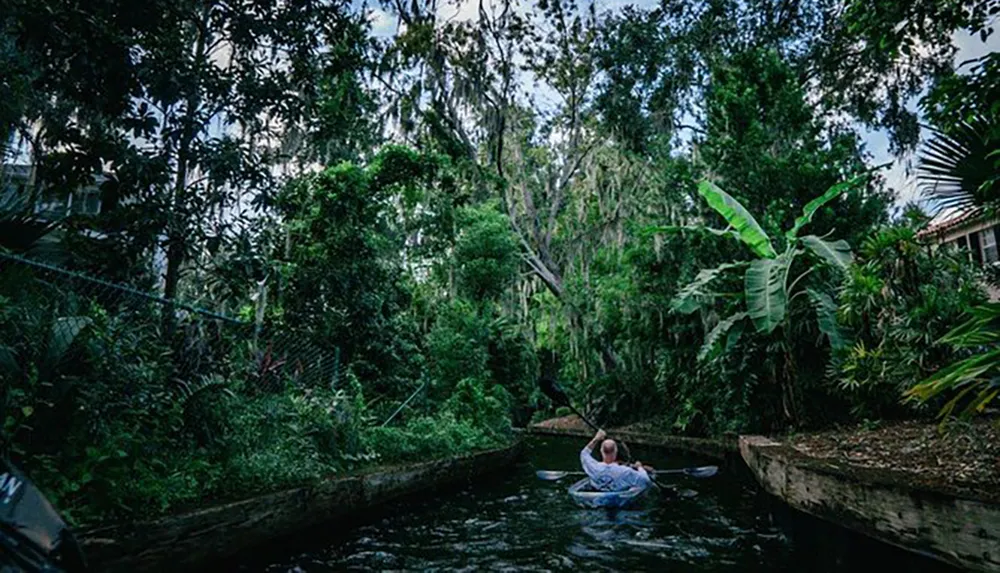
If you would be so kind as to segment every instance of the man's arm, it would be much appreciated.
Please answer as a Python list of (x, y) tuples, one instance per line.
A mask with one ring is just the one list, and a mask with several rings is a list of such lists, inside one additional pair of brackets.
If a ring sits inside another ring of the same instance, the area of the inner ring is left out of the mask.
[(636, 481), (643, 487), (648, 487), (653, 484), (652, 479), (647, 471), (648, 466), (644, 466), (640, 461), (636, 461), (632, 467), (638, 475)]
[(592, 439), (587, 445), (585, 449), (591, 452), (606, 438), (606, 432), (603, 430), (599, 430)]
[(599, 471), (598, 461), (593, 458), (593, 450), (602, 442), (606, 435), (603, 430), (599, 430), (594, 437), (580, 452), (580, 460), (585, 473), (593, 479)]

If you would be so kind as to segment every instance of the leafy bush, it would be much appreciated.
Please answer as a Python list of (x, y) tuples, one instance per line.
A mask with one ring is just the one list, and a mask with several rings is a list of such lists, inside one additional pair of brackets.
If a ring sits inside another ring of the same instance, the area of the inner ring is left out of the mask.
[(518, 244), (516, 238), (510, 229), (510, 224), (506, 216), (500, 214), (492, 204), (486, 204), (475, 209), (469, 208), (462, 211), (459, 217), (463, 227), (456, 241), (454, 256), (458, 269), (459, 278), (464, 291), (473, 300), (490, 300), (498, 298), (512, 282), (516, 274), (519, 261)]
[(487, 433), (470, 422), (457, 420), (452, 413), (447, 412), (437, 416), (422, 416), (414, 418), (400, 427), (384, 427), (374, 428), (365, 434), (364, 442), (367, 448), (377, 454), (381, 461), (426, 461), (437, 458), (503, 445)]
[(945, 419), (957, 409), (964, 418), (984, 411), (1000, 393), (1000, 338), (1000, 303), (991, 303), (971, 309), (968, 313), (968, 319), (943, 337), (940, 342), (951, 346), (955, 349), (958, 360), (936, 372), (907, 391), (907, 396), (923, 402), (945, 395), (953, 395), (940, 411), (940, 416)]
[(829, 371), (850, 403), (853, 415), (860, 418), (899, 417), (912, 414), (915, 403), (903, 403), (900, 398), (906, 389), (955, 358), (956, 354), (941, 338), (958, 323), (966, 309), (985, 301), (985, 294), (974, 270), (966, 259), (943, 250), (930, 251), (917, 240), (915, 230), (904, 225), (880, 230), (862, 244), (858, 259), (852, 267), (839, 296), (838, 320), (853, 334), (851, 344), (834, 354)]
[(427, 336), (427, 346), (429, 373), (432, 380), (432, 393), (435, 400), (447, 398), (459, 381), (467, 377), (483, 377), (487, 375), (489, 356), (489, 324), (473, 303), (460, 299), (441, 306), (436, 322)]
[(481, 379), (465, 378), (457, 384), (451, 396), (445, 401), (441, 410), (433, 414), (420, 414), (408, 419), (402, 426), (373, 428), (364, 434), (362, 441), (365, 450), (373, 452), (382, 460), (419, 461), (441, 456), (457, 454), (479, 449), (499, 447), (509, 442), (511, 438), (509, 414), (509, 396), (502, 386), (485, 382)]

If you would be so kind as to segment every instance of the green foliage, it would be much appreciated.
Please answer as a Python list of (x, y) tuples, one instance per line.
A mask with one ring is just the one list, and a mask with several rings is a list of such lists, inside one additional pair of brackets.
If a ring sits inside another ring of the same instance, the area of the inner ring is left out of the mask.
[[(534, 390), (535, 369), (534, 351), (519, 329), (503, 318), (490, 318), (489, 313), (468, 301), (458, 299), (442, 306), (437, 312), (436, 322), (427, 335), (427, 352), (428, 374), (431, 381), (430, 396), (434, 402), (443, 401), (461, 391), (467, 380), (490, 381), (499, 385), (523, 407), (530, 401)], [(507, 401), (508, 410), (514, 405)]]
[(827, 336), (831, 348), (835, 351), (843, 349), (845, 344), (845, 339), (838, 324), (836, 315), (837, 307), (833, 299), (828, 293), (817, 291), (813, 289), (805, 289), (812, 302), (817, 312), (817, 320), (820, 331)]
[[(697, 360), (718, 355), (714, 352), (721, 339), (746, 318), (750, 319), (757, 333), (768, 336), (780, 327), (783, 338), (775, 343), (783, 361), (777, 376), (782, 392), (783, 411), (790, 422), (797, 422), (799, 417), (796, 392), (793, 318), (800, 321), (802, 312), (796, 312), (791, 304), (797, 296), (805, 293), (814, 305), (819, 328), (833, 346), (843, 346), (843, 340), (833, 316), (833, 304), (828, 285), (814, 281), (814, 286), (795, 288), (811, 274), (820, 274), (824, 265), (843, 272), (852, 259), (850, 250), (845, 241), (828, 242), (813, 235), (798, 237), (798, 233), (811, 219), (816, 210), (859, 183), (856, 179), (851, 185), (837, 184), (817, 199), (808, 203), (792, 228), (784, 234), (787, 240), (786, 250), (779, 255), (772, 249), (770, 240), (751, 215), (740, 203), (714, 185), (701, 185), (700, 192), (712, 208), (725, 218), (730, 226), (738, 230), (740, 239), (759, 257), (751, 261), (743, 275), (743, 292), (735, 295), (736, 299), (743, 298), (745, 310), (736, 310), (728, 317), (719, 321), (708, 331)], [(671, 304), (673, 310), (690, 312), (700, 307), (711, 309), (717, 296), (702, 296), (700, 302), (693, 296), (720, 272), (737, 266), (731, 263), (727, 266), (700, 271), (694, 282), (683, 288)], [(814, 264), (793, 274), (796, 257), (805, 250), (814, 254), (821, 265)], [(737, 341), (727, 341), (727, 347), (733, 347)], [(733, 331), (736, 339), (742, 331)]]
[(750, 317), (757, 331), (769, 335), (786, 318), (788, 298), (787, 270), (790, 266), (789, 256), (775, 259), (759, 259), (752, 262), (744, 276), (747, 311), (746, 315)]
[[(776, 50), (751, 49), (720, 60), (712, 69), (712, 81), (706, 99), (707, 112), (706, 133), (701, 139), (700, 156), (719, 184), (728, 190), (748, 211), (757, 215), (762, 229), (774, 239), (784, 232), (796, 237), (803, 224), (809, 223), (817, 236), (822, 237), (835, 230), (851, 245), (859, 244), (867, 234), (863, 231), (884, 221), (890, 197), (878, 188), (878, 178), (864, 176), (867, 170), (857, 138), (854, 134), (838, 130), (825, 131), (814, 108), (806, 101), (805, 93), (792, 64)], [(830, 195), (816, 196), (818, 189), (829, 190)], [(845, 182), (845, 174), (858, 176)]]
[(824, 193), (820, 196), (808, 202), (803, 209), (802, 214), (795, 219), (794, 226), (785, 233), (785, 236), (788, 241), (794, 241), (797, 237), (800, 230), (811, 222), (813, 218), (819, 210), (829, 203), (860, 184), (867, 178), (868, 174), (866, 173), (836, 184), (831, 187)]
[[(224, 500), (307, 483), (375, 461), (391, 462), (441, 456), (508, 443), (512, 401), (505, 385), (523, 393), (532, 354), (504, 322), (480, 318), (472, 306), (458, 306), (451, 321), (441, 318), (441, 326), (482, 328), (472, 350), (481, 356), (480, 378), (469, 378), (461, 363), (469, 356), (445, 344), (429, 348), (436, 353), (435, 373), (453, 373), (449, 388), (431, 402), (422, 404), (403, 428), (371, 428), (374, 418), (362, 395), (365, 386), (349, 368), (335, 387), (312, 382), (284, 365), (288, 354), (247, 352), (246, 331), (212, 333), (203, 322), (177, 323), (186, 338), (179, 346), (200, 355), (181, 360), (170, 338), (162, 336), (157, 315), (147, 307), (123, 304), (115, 297), (93, 296), (70, 289), (54, 289), (17, 265), (5, 267), (0, 283), (0, 364), (5, 382), (1, 396), (4, 422), (0, 439), (29, 470), (55, 502), (76, 522), (148, 518), (205, 504), (205, 499)], [(491, 376), (492, 359), (504, 366)], [(449, 358), (456, 360), (450, 371), (441, 365)], [(370, 382), (367, 386), (377, 392), (381, 385)], [(393, 436), (406, 438), (402, 447)]]
[(459, 281), (467, 296), (474, 300), (496, 299), (512, 284), (519, 266), (518, 247), (517, 239), (511, 231), (508, 218), (498, 212), (494, 206), (488, 204), (475, 209), (468, 209), (459, 216), (463, 228), (456, 240), (454, 256), (458, 271)]
[[(818, 205), (814, 202), (809, 204), (806, 211), (786, 235), (790, 239), (786, 250), (780, 255), (775, 254), (768, 237), (740, 203), (716, 187), (712, 185), (702, 187), (702, 196), (709, 192), (709, 204), (728, 220), (731, 226), (744, 229), (739, 238), (761, 258), (751, 261), (744, 274), (744, 295), (747, 307), (746, 315), (752, 320), (758, 332), (769, 334), (785, 321), (788, 314), (787, 305), (794, 295), (792, 290), (799, 281), (815, 269), (811, 268), (800, 274), (790, 282), (790, 274), (795, 257), (801, 252), (800, 244), (816, 255), (819, 261), (845, 271), (852, 255), (845, 241), (828, 242), (812, 235), (799, 238), (795, 235), (807, 222)], [(695, 281), (681, 290), (679, 296), (671, 306), (678, 311), (691, 311), (691, 296), (721, 271), (739, 267), (731, 263), (715, 269), (700, 271)], [(831, 189), (837, 192), (824, 194), (825, 202), (847, 190), (848, 186), (836, 185)]]
[(955, 326), (969, 307), (982, 303), (986, 299), (982, 287), (967, 259), (955, 256), (943, 250), (932, 252), (918, 242), (915, 231), (905, 225), (881, 229), (861, 245), (858, 258), (852, 266), (838, 298), (838, 318), (843, 327), (852, 333), (850, 344), (834, 354), (830, 369), (831, 375), (849, 400), (854, 414), (864, 418), (897, 417), (912, 414), (913, 402), (901, 404), (900, 395), (914, 384), (960, 356), (940, 339)]
[(502, 446), (505, 442), (496, 440), (470, 423), (458, 420), (448, 411), (439, 416), (433, 417), (419, 417), (411, 420), (401, 427), (386, 428), (382, 427), (375, 428), (366, 434), (366, 445), (373, 451), (378, 452), (382, 460), (424, 461), (468, 452), (474, 450)]
[(965, 62), (957, 70), (936, 79), (935, 83), (920, 103), (921, 110), (935, 127), (946, 132), (966, 122), (974, 121), (978, 117), (996, 117), (1000, 112), (1000, 107), (997, 103), (1000, 99), (1000, 54), (992, 51), (977, 59)]
[(708, 285), (726, 271), (747, 267), (749, 263), (741, 262), (735, 263), (725, 263), (715, 268), (700, 270), (693, 281), (684, 286), (670, 304), (670, 309), (675, 312), (686, 314), (694, 313), (703, 305), (706, 298), (711, 298), (711, 293), (705, 290)]
[(724, 335), (726, 338), (726, 349), (728, 350), (735, 342), (734, 338), (730, 338), (730, 334), (740, 332), (734, 329), (734, 325), (739, 324), (748, 316), (745, 312), (737, 312), (724, 319), (719, 321), (708, 333), (697, 357), (699, 361), (703, 361), (711, 354), (715, 352)]
[(845, 241), (841, 240), (829, 242), (813, 235), (809, 235), (801, 238), (802, 245), (829, 265), (842, 271), (846, 271), (853, 257), (850, 247)]
[(1000, 112), (989, 116), (976, 115), (971, 118), (960, 120), (945, 131), (937, 130), (932, 139), (928, 141), (921, 155), (918, 170), (918, 178), (925, 196), (941, 208), (968, 208), (974, 206), (986, 206), (993, 207), (1000, 202), (1000, 124)]
[(709, 181), (703, 181), (699, 186), (699, 194), (708, 204), (713, 209), (723, 217), (729, 226), (735, 230), (739, 237), (757, 256), (772, 259), (777, 256), (769, 238), (751, 214), (737, 201)]
[(402, 347), (406, 333), (402, 318), (411, 297), (405, 279), (400, 249), (403, 238), (393, 219), (388, 197), (394, 181), (391, 173), (383, 173), (379, 166), (396, 164), (379, 159), (368, 169), (345, 163), (291, 183), (279, 199), (279, 206), (286, 218), (292, 241), (282, 268), (284, 283), (279, 304), (283, 312), (282, 321), (310, 333), (314, 338), (340, 347), (345, 361), (351, 363), (365, 382), (380, 377), (405, 376), (409, 368)]
[[(891, 0), (847, 2), (839, 18), (824, 20), (825, 40), (816, 43), (812, 49), (813, 68), (821, 85), (827, 86), (824, 99), (865, 122), (888, 130), (897, 149), (911, 148), (918, 142), (919, 130), (916, 113), (906, 105), (907, 100), (920, 95), (929, 84), (954, 76), (951, 69), (958, 49), (952, 39), (954, 34), (970, 35), (984, 43), (993, 31), (995, 9), (989, 2), (937, 0), (915, 3), (895, 2)], [(955, 91), (934, 99), (951, 99), (957, 107), (963, 98)]]
[[(64, 0), (16, 1), (4, 12), (0, 45), (13, 48), (14, 86), (20, 86), (0, 129), (5, 147), (13, 131), (25, 136), (33, 162), (38, 164), (39, 189), (52, 186), (61, 198), (81, 185), (100, 184), (102, 212), (74, 225), (71, 241), (105, 272), (143, 266), (151, 250), (164, 249), (163, 294), (170, 299), (180, 294), (185, 266), (205, 250), (215, 255), (222, 245), (238, 247), (243, 231), (258, 221), (231, 207), (249, 198), (263, 204), (276, 184), (273, 167), (285, 162), (354, 158), (375, 140), (369, 117), (376, 103), (362, 80), (371, 47), (364, 15), (339, 2), (288, 5), (282, 2), (155, 0), (139, 4), (118, 0), (101, 0), (81, 6)], [(83, 245), (96, 242), (104, 248), (90, 249)]]
[(973, 308), (968, 313), (969, 319), (947, 333), (939, 342), (974, 355), (960, 359), (936, 372), (907, 391), (906, 396), (925, 402), (945, 394), (954, 395), (942, 408), (939, 415), (944, 419), (961, 405), (960, 414), (964, 417), (983, 412), (1000, 392), (1000, 348), (996, 347), (1000, 339), (1000, 304), (994, 303)]
[(437, 321), (427, 337), (429, 371), (435, 390), (440, 387), (441, 395), (449, 395), (460, 381), (468, 377), (487, 377), (489, 358), (488, 342), (490, 334), (488, 319), (480, 314), (474, 305), (466, 301), (458, 300), (440, 309)]

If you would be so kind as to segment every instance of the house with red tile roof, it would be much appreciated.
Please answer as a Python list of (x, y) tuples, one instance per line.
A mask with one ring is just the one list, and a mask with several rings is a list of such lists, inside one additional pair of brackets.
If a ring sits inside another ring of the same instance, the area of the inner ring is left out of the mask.
[[(945, 210), (933, 218), (925, 229), (918, 233), (918, 237), (930, 243), (954, 250), (967, 252), (971, 260), (980, 265), (996, 265), (1000, 259), (998, 248), (1000, 244), (1000, 213), (990, 212), (981, 207)], [(991, 300), (1000, 300), (1000, 290), (989, 287)]]

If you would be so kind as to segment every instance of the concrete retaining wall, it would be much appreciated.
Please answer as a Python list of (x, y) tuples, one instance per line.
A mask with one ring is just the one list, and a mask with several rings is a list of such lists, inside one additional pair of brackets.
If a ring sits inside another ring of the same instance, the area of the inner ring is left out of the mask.
[(891, 472), (860, 469), (831, 460), (808, 457), (790, 447), (761, 436), (744, 436), (739, 439), (740, 453), (756, 479), (767, 492), (780, 498), (793, 508), (860, 532), (881, 541), (967, 569), (1000, 573), (1000, 505), (990, 500), (958, 496), (945, 491), (934, 491), (907, 484), (905, 479), (894, 479)]
[(180, 571), (228, 556), (309, 527), (332, 521), (401, 497), (445, 485), (466, 482), (514, 463), (520, 452), (520, 443), (510, 447), (445, 460), (376, 469), (362, 474), (328, 480), (314, 486), (298, 488), (145, 523), (92, 529), (79, 532), (80, 540), (91, 566), (99, 571)]

